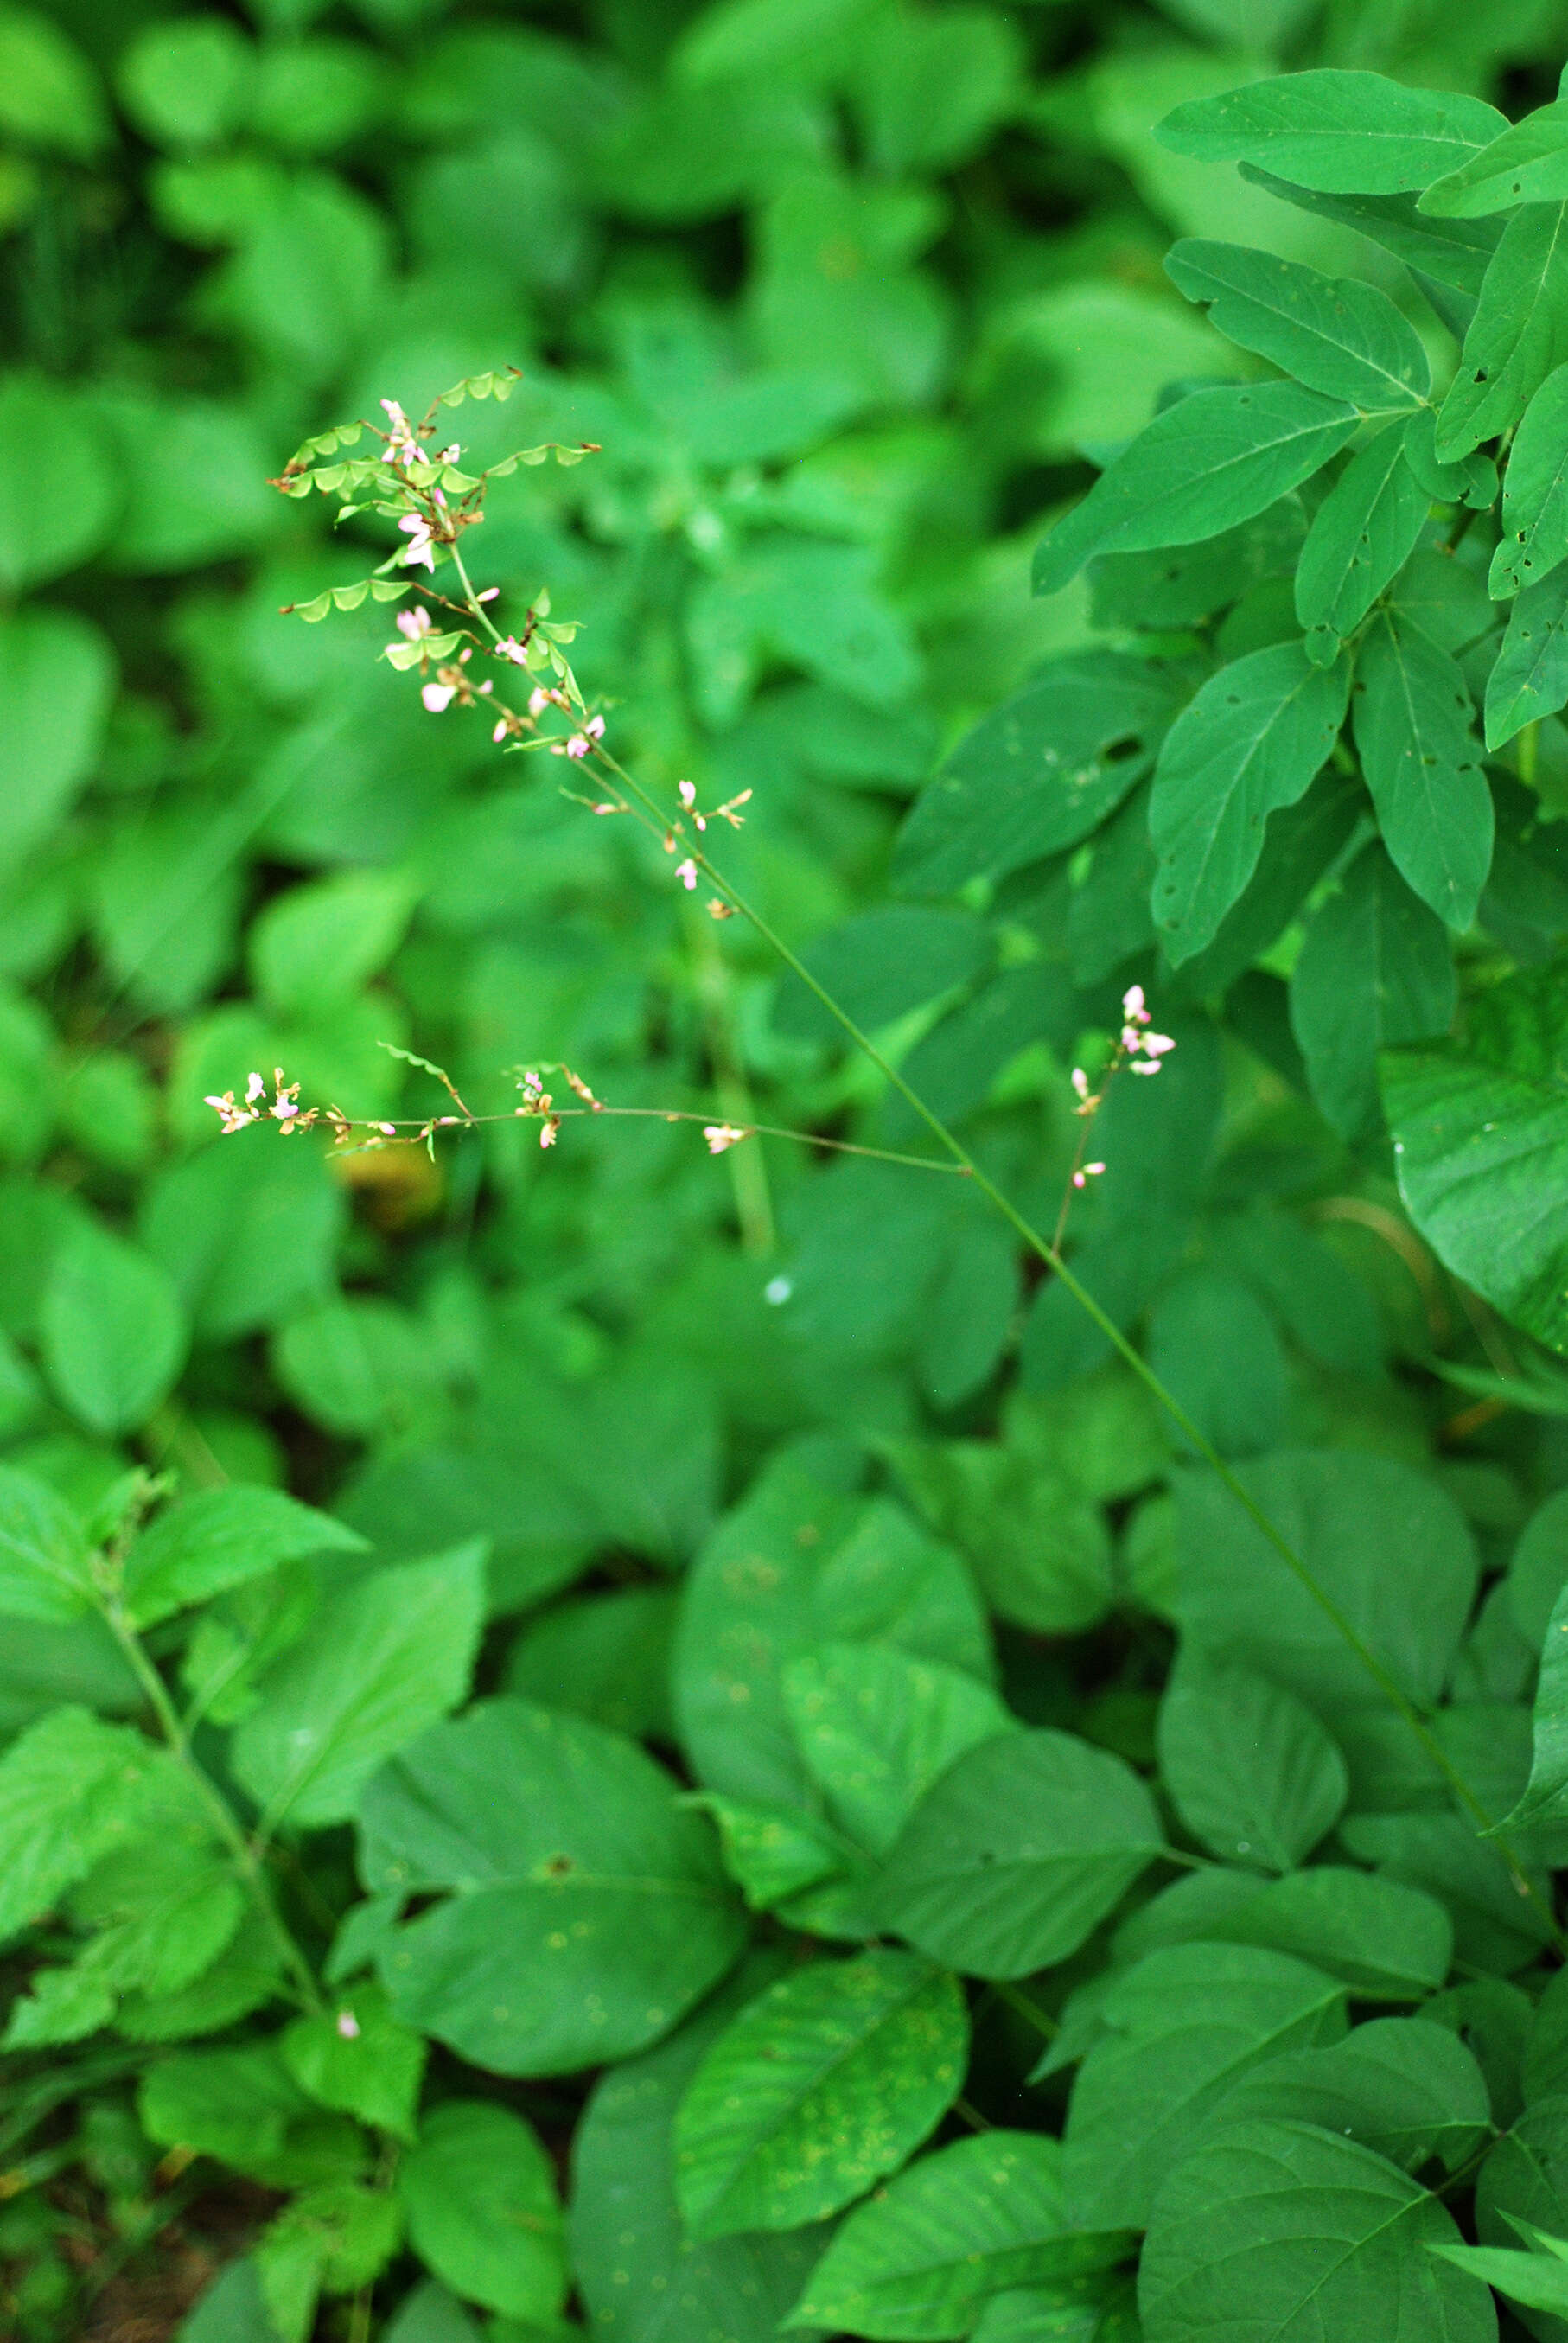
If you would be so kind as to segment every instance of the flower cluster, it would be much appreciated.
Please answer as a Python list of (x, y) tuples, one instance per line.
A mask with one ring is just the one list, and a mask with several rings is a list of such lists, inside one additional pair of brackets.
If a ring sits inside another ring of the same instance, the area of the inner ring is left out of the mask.
[(1147, 1031), (1151, 1021), (1141, 986), (1132, 985), (1123, 996), (1122, 1005), (1124, 1022), (1121, 1036), (1121, 1049), (1131, 1062), (1131, 1071), (1144, 1076), (1158, 1072), (1161, 1059), (1177, 1046), (1172, 1037)]
[(249, 1076), (243, 1102), (237, 1102), (233, 1090), (220, 1095), (208, 1095), (203, 1101), (219, 1115), (224, 1136), (265, 1120), (276, 1120), (283, 1136), (290, 1135), (297, 1129), (307, 1128), (317, 1120), (318, 1110), (302, 1110), (298, 1104), (299, 1083), (286, 1084), (282, 1068), (275, 1069), (273, 1101), (266, 1101), (266, 1083), (260, 1071), (253, 1071)]

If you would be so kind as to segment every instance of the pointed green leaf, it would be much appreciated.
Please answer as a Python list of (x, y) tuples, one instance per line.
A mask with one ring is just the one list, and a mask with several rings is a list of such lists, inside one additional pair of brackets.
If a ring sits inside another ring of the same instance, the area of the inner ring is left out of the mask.
[(1555, 2257), (1495, 2247), (1478, 2247), (1435, 2242), (1428, 2249), (1466, 2273), (1529, 2308), (1568, 2317), (1568, 2265)]
[(354, 2116), (406, 2141), (415, 2138), (414, 2113), (417, 2104), (428, 2046), (422, 2037), (391, 2017), (382, 1988), (362, 1978), (338, 1996), (335, 2007), (294, 2020), (279, 2038), (284, 2063), (298, 2087), (318, 2105)]
[(1304, 941), (1291, 979), (1290, 1011), (1292, 1030), (1306, 1061), (1313, 1096), (1329, 1120), (1347, 1137), (1358, 1137), (1375, 1127), (1379, 1114), (1377, 1057), (1382, 1049), (1444, 1033), (1452, 1020), (1458, 993), (1452, 952), (1443, 922), (1404, 882), (1380, 845), (1372, 840), (1361, 851), (1308, 920)]
[(1430, 365), (1419, 337), (1383, 292), (1352, 279), (1334, 279), (1312, 267), (1244, 246), (1193, 238), (1179, 240), (1166, 256), (1165, 271), (1189, 300), (1210, 304), (1211, 321), (1228, 339), (1262, 357), (1305, 386), (1371, 413), (1410, 410), (1422, 402), (1431, 386)]
[(1160, 415), (1110, 465), (1081, 503), (1059, 521), (1035, 551), (1034, 591), (1050, 594), (1068, 583), (1091, 554), (1197, 542), (1249, 519), (1310, 477), (1352, 437), (1360, 420), (1353, 407), (1285, 381), (1195, 391)]
[(1342, 639), (1353, 633), (1376, 598), (1401, 570), (1415, 547), (1429, 513), (1429, 493), (1404, 457), (1405, 430), (1395, 425), (1354, 454), (1314, 517), (1297, 571), (1294, 606), (1303, 628), (1325, 628)]
[(961, 1989), (952, 1976), (910, 1954), (876, 1949), (849, 1961), (821, 1961), (780, 1980), (745, 2008), (707, 2053), (689, 2088), (676, 2123), (676, 2173), (682, 2213), (690, 2234), (704, 2239), (752, 2229), (789, 2229), (822, 2218), (865, 2192), (901, 2163), (935, 2127), (963, 2086), (970, 2027)]
[(1285, 2052), (1338, 2041), (1346, 2030), (1346, 1998), (1343, 1986), (1305, 1962), (1271, 1949), (1203, 1944), (1180, 1946), (1152, 1953), (1111, 1980), (1098, 2011), (1101, 2030), (1074, 2081), (1065, 2135), (1065, 2179), (1074, 2219), (1086, 2227), (1144, 2227), (1164, 2178), (1247, 2072)]
[(1212, 2343), (1247, 2306), (1246, 2343), (1294, 2343), (1312, 2335), (1341, 2343), (1388, 2343), (1407, 2336), (1425, 2343), (1495, 2343), (1495, 2314), (1487, 2288), (1425, 2251), (1430, 2244), (1458, 2244), (1460, 2236), (1445, 2207), (1395, 2167), (1356, 2143), (1299, 2123), (1250, 2122), (1226, 2128), (1176, 2169), (1156, 2205), (1141, 2266), (1139, 2297), (1147, 2343)]
[(1154, 128), (1158, 142), (1174, 152), (1208, 160), (1258, 165), (1297, 185), (1327, 192), (1389, 194), (1419, 189), (1462, 165), (1509, 128), (1504, 116), (1475, 97), (1406, 85), (1369, 71), (1316, 70), (1269, 78), (1179, 106)]
[(1536, 586), (1525, 588), (1514, 603), (1506, 634), (1487, 680), (1485, 698), (1485, 729), (1488, 749), (1497, 749), (1542, 716), (1552, 715), (1568, 701), (1568, 570), (1560, 567)]
[(0, 1942), (46, 1915), (60, 1895), (128, 1837), (139, 1816), (156, 1755), (140, 1735), (128, 1726), (106, 1725), (78, 1706), (58, 1706), (11, 1744), (0, 1759)]
[(306, 1634), (263, 1678), (261, 1704), (239, 1725), (230, 1756), (235, 1775), (274, 1823), (287, 1815), (298, 1826), (344, 1821), (354, 1815), (361, 1789), (382, 1763), (465, 1697), (484, 1611), (484, 1548), (473, 1541), (431, 1561), (374, 1572), (323, 1604)]
[(1286, 1873), (1300, 1864), (1339, 1819), (1348, 1796), (1349, 1782), (1343, 1757), (1311, 1709), (1268, 1679), (1235, 1665), (1182, 1660), (1161, 1703), (1158, 1745), (1162, 1780), (1183, 1821), (1202, 1845), (1224, 1860)]
[(1457, 663), (1422, 635), (1383, 616), (1375, 620), (1362, 649), (1354, 705), (1355, 739), (1388, 854), (1408, 884), (1450, 926), (1462, 930), (1471, 924), (1490, 868), (1493, 836), (1493, 803), (1470, 729), (1471, 699)]
[(1452, 463), (1517, 422), (1546, 377), (1568, 357), (1568, 204), (1529, 206), (1509, 221), (1487, 270), (1474, 318), (1466, 333), (1455, 377), (1439, 412), (1434, 447), (1440, 460)]
[(899, 883), (910, 891), (948, 894), (979, 875), (994, 880), (1090, 836), (1148, 772), (1151, 755), (1178, 703), (1171, 682), (1145, 659), (1105, 649), (1052, 661), (960, 739), (920, 799), (899, 838), (896, 866)]
[(1070, 2222), (1064, 2196), (1061, 2144), (1041, 2134), (999, 2129), (945, 2147), (910, 2167), (843, 2224), (784, 2328), (817, 2328), (901, 2343), (967, 2336), (981, 2304), (1000, 2290), (1087, 2276), (1125, 2258), (1133, 2242), (1125, 2233), (1090, 2234)]
[(1429, 186), (1419, 200), (1422, 212), (1442, 217), (1473, 217), (1512, 209), (1514, 205), (1557, 202), (1568, 197), (1568, 104), (1559, 97), (1505, 129), (1478, 154)]
[(1493, 557), (1488, 583), (1493, 598), (1503, 598), (1541, 581), (1568, 555), (1568, 365), (1557, 367), (1535, 393), (1513, 438), (1503, 484), (1500, 541)]
[(980, 1745), (957, 1761), (924, 1797), (892, 1850), (876, 1892), (884, 1924), (930, 1954), (975, 1976), (1013, 1978), (1067, 1959), (1160, 1852), (1162, 1835), (1148, 1790), (1124, 1762), (1063, 1732), (1016, 1732)]
[(1567, 1587), (1556, 1601), (1544, 1637), (1533, 1710), (1533, 1748), (1529, 1783), (1517, 1805), (1499, 1826), (1504, 1832), (1533, 1827), (1555, 1829), (1568, 1820), (1568, 1591)]
[(283, 1564), (318, 1554), (364, 1551), (367, 1542), (345, 1524), (273, 1489), (232, 1485), (196, 1493), (160, 1515), (135, 1543), (126, 1560), (124, 1586), (126, 1607), (135, 1624), (144, 1628), (176, 1611), (250, 1580)]
[(1241, 176), (1287, 204), (1353, 228), (1425, 277), (1470, 297), (1477, 296), (1503, 226), (1500, 220), (1441, 221), (1422, 216), (1413, 194), (1372, 195), (1325, 193), (1296, 185), (1245, 162), (1240, 166)]
[(45, 1481), (0, 1464), (0, 1616), (58, 1624), (77, 1619), (94, 1600), (91, 1551), (85, 1526), (71, 1506)]
[(1153, 909), (1168, 957), (1177, 965), (1205, 947), (1253, 875), (1261, 851), (1269, 812), (1299, 801), (1333, 748), (1346, 709), (1350, 680), (1347, 662), (1325, 671), (1309, 662), (1299, 644), (1286, 643), (1250, 654), (1211, 676), (1168, 733), (1160, 756), (1150, 808), (1150, 835), (1161, 863), (1153, 889)]

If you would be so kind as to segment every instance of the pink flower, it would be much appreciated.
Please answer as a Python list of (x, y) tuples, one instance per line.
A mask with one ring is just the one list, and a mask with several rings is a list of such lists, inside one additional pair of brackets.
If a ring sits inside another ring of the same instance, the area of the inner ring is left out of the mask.
[(502, 719), (493, 727), (492, 737), (493, 743), (498, 744), (506, 739), (508, 731), (508, 724), (506, 719)]
[(718, 1156), (749, 1135), (749, 1131), (726, 1123), (703, 1126), (703, 1134), (711, 1155)]
[(399, 557), (401, 566), (423, 566), (434, 572), (434, 565), (431, 525), (419, 515), (407, 515), (397, 523), (399, 530), (408, 535), (411, 541)]
[(456, 687), (450, 683), (428, 682), (422, 687), (421, 698), (426, 709), (433, 713), (445, 712), (455, 695)]
[(338, 2013), (336, 2022), (336, 2030), (339, 2037), (345, 2040), (354, 2040), (359, 2038), (361, 2028), (352, 2010), (345, 2009)]
[(1087, 1102), (1091, 1095), (1088, 1079), (1084, 1070), (1079, 1067), (1072, 1068), (1070, 1079), (1073, 1090), (1081, 1101)]
[(1135, 984), (1130, 988), (1123, 996), (1122, 1006), (1124, 1018), (1131, 1023), (1146, 1024), (1149, 1021), (1143, 987)]
[(689, 858), (677, 866), (674, 875), (687, 890), (694, 890), (698, 883), (698, 870), (694, 860)]
[(498, 642), (495, 648), (497, 656), (503, 656), (514, 663), (522, 666), (526, 664), (527, 655), (525, 648), (514, 637), (508, 636)]
[(528, 711), (530, 717), (536, 720), (549, 703), (550, 694), (542, 687), (536, 687), (530, 694), (528, 703)]
[(399, 632), (411, 641), (419, 641), (435, 631), (429, 611), (423, 604), (397, 613), (396, 623)]

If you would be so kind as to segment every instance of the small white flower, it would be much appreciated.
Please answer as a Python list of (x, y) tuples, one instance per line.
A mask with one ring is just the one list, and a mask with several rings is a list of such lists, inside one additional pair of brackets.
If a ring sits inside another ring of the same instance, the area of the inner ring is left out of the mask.
[(439, 682), (428, 682), (422, 687), (421, 698), (426, 709), (433, 713), (445, 712), (455, 695), (456, 685)]

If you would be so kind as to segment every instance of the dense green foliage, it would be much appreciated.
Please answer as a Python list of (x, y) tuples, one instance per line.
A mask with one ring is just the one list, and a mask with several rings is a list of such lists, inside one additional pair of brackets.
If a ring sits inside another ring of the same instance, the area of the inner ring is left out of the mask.
[(0, 9), (0, 258), (12, 322), (0, 420), (0, 2324), (46, 2343), (158, 2318), (190, 2343), (770, 2343), (786, 2335), (989, 2343), (1357, 2343), (1568, 2335), (1568, 2017), (1557, 1869), (1568, 1854), (1568, 33), (1552, 6), (841, 0), (619, 0), (514, 10), (403, 0), (190, 15), (136, 0)]

